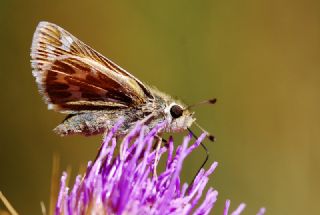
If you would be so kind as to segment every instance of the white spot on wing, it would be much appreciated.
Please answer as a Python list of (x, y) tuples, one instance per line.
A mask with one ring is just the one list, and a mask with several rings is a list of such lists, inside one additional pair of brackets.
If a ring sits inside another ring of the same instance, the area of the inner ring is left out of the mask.
[(56, 55), (54, 53), (55, 47), (51, 46), (53, 45), (48, 45), (47, 48), (48, 59), (51, 60), (55, 59), (56, 57)]
[(55, 105), (50, 103), (48, 105), (48, 109), (51, 110), (55, 108)]
[(62, 44), (61, 48), (66, 51), (70, 51), (70, 47), (73, 42), (73, 40), (70, 36), (66, 35), (64, 36), (62, 36), (61, 40)]

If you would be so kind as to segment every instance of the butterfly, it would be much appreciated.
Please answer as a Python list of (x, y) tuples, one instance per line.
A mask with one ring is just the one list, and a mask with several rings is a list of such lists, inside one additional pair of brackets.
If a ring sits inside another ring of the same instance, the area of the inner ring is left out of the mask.
[[(68, 115), (62, 123), (57, 126), (54, 130), (57, 134), (62, 135), (82, 134), (87, 136), (104, 133), (111, 129), (116, 122), (121, 118), (124, 120), (123, 124), (117, 132), (116, 136), (123, 136), (127, 134), (129, 130), (133, 128), (137, 121), (145, 120), (149, 129), (161, 122), (165, 122), (165, 126), (163, 132), (179, 132), (188, 129), (195, 121), (194, 114), (188, 106), (151, 86), (145, 84), (128, 72), (84, 43), (62, 28), (52, 23), (46, 22), (40, 22), (35, 31), (33, 38), (31, 50), (31, 62), (33, 73), (41, 93), (48, 108)], [(209, 103), (214, 103), (215, 99), (209, 101)]]

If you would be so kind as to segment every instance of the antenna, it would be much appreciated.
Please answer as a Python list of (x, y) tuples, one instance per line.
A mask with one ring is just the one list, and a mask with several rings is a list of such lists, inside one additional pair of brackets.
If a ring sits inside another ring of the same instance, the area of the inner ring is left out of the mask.
[(196, 106), (204, 104), (215, 104), (217, 101), (217, 99), (215, 98), (207, 100), (206, 100), (193, 104), (188, 106), (186, 109), (190, 109)]
[(212, 135), (207, 131), (201, 127), (198, 123), (194, 122), (193, 122), (201, 131), (207, 134), (208, 139), (212, 142), (214, 142), (216, 139), (214, 135)]
[[(195, 179), (201, 170), (205, 165), (207, 162), (209, 158), (209, 151), (205, 145), (201, 142), (200, 143), (201, 147), (203, 148), (206, 154), (206, 158), (205, 159), (201, 165), (197, 172), (193, 178), (187, 190), (188, 193), (189, 191), (189, 190), (193, 185)], [(216, 97), (211, 99), (202, 101), (188, 106), (186, 109), (190, 109), (196, 106), (204, 104), (215, 104), (217, 101)], [(213, 142), (217, 139), (214, 136), (200, 126), (198, 123), (194, 122), (193, 122), (201, 131), (207, 134), (207, 138), (212, 142)], [(189, 128), (187, 128), (188, 130), (191, 134), (197, 141), (198, 138), (196, 134)]]

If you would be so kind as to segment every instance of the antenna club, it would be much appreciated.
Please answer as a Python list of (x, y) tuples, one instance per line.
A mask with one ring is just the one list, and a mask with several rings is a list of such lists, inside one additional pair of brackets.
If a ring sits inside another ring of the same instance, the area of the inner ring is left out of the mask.
[(207, 101), (211, 104), (214, 104), (218, 101), (216, 100), (218, 99), (214, 98)]
[(209, 140), (213, 142), (217, 140), (216, 139), (213, 135), (209, 135), (208, 138)]
[(215, 98), (207, 100), (205, 100), (191, 105), (187, 106), (186, 110), (187, 109), (190, 109), (196, 106), (206, 104), (215, 104), (217, 101), (217, 99)]

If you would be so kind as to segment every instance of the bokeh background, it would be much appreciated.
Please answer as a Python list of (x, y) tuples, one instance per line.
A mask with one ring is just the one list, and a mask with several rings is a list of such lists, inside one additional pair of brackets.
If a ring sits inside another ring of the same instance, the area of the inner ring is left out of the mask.
[[(219, 161), (219, 167), (211, 178), (210, 185), (219, 190), (219, 199), (214, 211), (220, 215), (225, 199), (230, 198), (233, 210), (241, 201), (247, 203), (246, 214), (253, 214), (262, 206), (266, 206), (268, 214), (315, 214), (319, 211), (320, 175), (319, 139), (320, 117), (320, 2), (316, 0), (226, 0), (184, 0), (169, 1), (129, 0), (72, 1), (1, 0), (0, 5), (0, 82), (1, 113), (0, 148), (0, 189), (20, 214), (41, 214), (40, 200), (48, 206), (53, 153), (61, 157), (61, 171), (71, 167), (73, 175), (77, 173), (79, 168), (95, 156), (101, 137), (72, 137), (62, 138), (55, 135), (51, 130), (63, 119), (63, 115), (48, 110), (37, 91), (36, 85), (31, 73), (29, 52), (33, 33), (39, 21), (44, 20), (58, 24), (144, 81), (189, 103), (213, 97), (219, 98), (216, 106), (203, 106), (196, 109), (198, 121), (203, 127), (215, 134), (217, 141), (213, 144), (207, 143), (211, 153), (210, 162)], [(205, 156), (199, 148), (186, 162), (182, 177), (189, 182)], [(175, 135), (178, 144), (182, 135)]]

